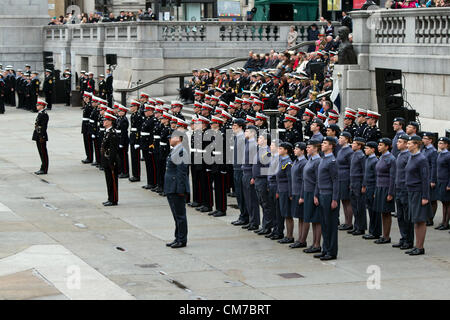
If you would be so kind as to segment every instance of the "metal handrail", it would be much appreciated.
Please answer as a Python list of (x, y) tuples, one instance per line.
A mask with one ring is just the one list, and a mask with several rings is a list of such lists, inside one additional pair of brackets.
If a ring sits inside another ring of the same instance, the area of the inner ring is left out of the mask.
[[(172, 74), (167, 74), (147, 82), (131, 88), (118, 89), (114, 90), (121, 93), (121, 103), (126, 106), (127, 93), (136, 91), (154, 84), (156, 84), (164, 80), (172, 78), (179, 78), (180, 84), (180, 88), (184, 86), (184, 78), (192, 75), (192, 73), (176, 73)], [(211, 69), (217, 70), (236, 62), (245, 61), (248, 59), (248, 56), (244, 57), (239, 57), (231, 59), (219, 65), (212, 68)], [(287, 51), (292, 51), (304, 46), (315, 44), (315, 41), (304, 41), (304, 42), (288, 48)]]

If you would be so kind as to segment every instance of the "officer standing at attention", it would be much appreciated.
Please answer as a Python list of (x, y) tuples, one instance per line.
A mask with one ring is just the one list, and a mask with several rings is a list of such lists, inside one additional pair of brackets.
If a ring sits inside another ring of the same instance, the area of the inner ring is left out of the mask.
[(100, 74), (99, 77), (99, 81), (98, 88), (99, 86), (98, 95), (103, 99), (107, 99), (106, 81), (104, 80), (105, 76), (102, 74)]
[(106, 98), (108, 102), (108, 106), (111, 107), (112, 107), (113, 93), (113, 76), (111, 71), (108, 67), (108, 69), (106, 69)]
[(433, 144), (434, 135), (430, 132), (424, 132), (422, 137), (423, 147), (421, 151), (427, 160), (428, 166), (428, 172), (429, 174), (428, 181), (430, 185), (430, 201), (432, 209), (433, 214), (431, 218), (427, 222), (427, 226), (433, 226), (433, 220), (437, 210), (437, 190), (436, 186), (437, 176), (437, 151)]
[(32, 112), (37, 112), (36, 106), (39, 94), (40, 84), (38, 77), (37, 79), (38, 73), (39, 72), (32, 72), (32, 74), (30, 86), (30, 103)]
[(392, 141), (393, 146), (391, 152), (396, 158), (399, 153), (399, 151), (397, 147), (397, 142), (401, 135), (405, 134), (404, 128), (405, 130), (405, 119), (401, 117), (395, 117), (393, 121), (393, 128), (396, 134), (395, 135)]
[(84, 103), (83, 111), (82, 116), (82, 121), (81, 132), (83, 136), (83, 139), (86, 156), (86, 159), (80, 161), (85, 164), (92, 163), (93, 161), (93, 146), (92, 139), (90, 134), (89, 125), (90, 117), (92, 113), (93, 109), (91, 102), (92, 94), (88, 92), (85, 92), (83, 97)]
[(47, 109), (50, 110), (52, 109), (52, 97), (54, 89), (55, 81), (54, 77), (51, 70), (47, 69), (45, 72), (45, 77), (43, 86), (43, 90), (45, 95), (45, 99), (47, 103)]
[(35, 123), (35, 127), (32, 138), (33, 141), (36, 141), (37, 148), (41, 159), (41, 166), (40, 170), (35, 172), (36, 176), (37, 175), (47, 174), (49, 165), (48, 154), (46, 144), (48, 140), (47, 129), (48, 125), (49, 117), (45, 110), (47, 105), (45, 101), (38, 99), (36, 107), (38, 111), (37, 117)]
[(156, 187), (156, 170), (155, 155), (153, 151), (154, 147), (153, 131), (155, 125), (158, 120), (154, 116), (154, 107), (149, 104), (145, 104), (144, 111), (145, 119), (143, 122), (141, 129), (141, 135), (140, 142), (141, 148), (145, 162), (146, 167), (147, 179), (147, 184), (141, 187), (148, 190)]
[(293, 148), (292, 144), (288, 142), (282, 142), (279, 146), (278, 150), (279, 156), (279, 167), (276, 175), (277, 187), (277, 197), (279, 202), (281, 218), (279, 222), (279, 230), (283, 230), (283, 225), (286, 221), (286, 228), (287, 232), (285, 237), (277, 242), (284, 244), (294, 243), (293, 231), (294, 227), (294, 223), (291, 210), (292, 194), (292, 177), (291, 173), (292, 163), (290, 156)]
[(369, 224), (369, 234), (363, 235), (363, 239), (370, 240), (374, 239), (378, 239), (381, 235), (381, 220), (378, 213), (374, 209), (374, 195), (376, 187), (376, 169), (375, 169), (378, 159), (375, 153), (378, 147), (377, 143), (372, 141), (367, 142), (364, 150), (367, 157), (365, 161), (364, 169), (365, 168), (363, 181), (361, 193), (365, 194), (366, 202), (366, 206), (368, 210), (369, 214), (370, 223)]
[(4, 114), (5, 112), (5, 100), (6, 86), (3, 75), (0, 70), (0, 114)]
[(363, 138), (367, 141), (378, 141), (381, 137), (381, 132), (379, 128), (377, 126), (377, 122), (380, 116), (380, 114), (376, 112), (372, 111), (368, 110), (370, 111), (367, 111), (367, 126), (365, 132), (364, 130)]
[(140, 132), (144, 119), (138, 111), (140, 106), (140, 102), (135, 100), (131, 100), (130, 113), (131, 111), (130, 122), (130, 137), (129, 135), (130, 143), (131, 163), (132, 171), (132, 175), (129, 179), (130, 182), (136, 182), (140, 181), (140, 147)]
[(338, 235), (339, 213), (339, 192), (338, 169), (335, 158), (333, 154), (333, 149), (336, 143), (332, 137), (325, 137), (322, 143), (322, 149), (324, 156), (320, 161), (317, 173), (317, 185), (315, 193), (314, 203), (320, 207), (323, 242), (322, 252), (313, 256), (316, 258), (320, 258), (320, 260), (333, 260), (337, 258), (338, 248)]
[(66, 106), (70, 106), (71, 102), (71, 72), (68, 70), (67, 70), (63, 73), (64, 79), (63, 77), (64, 82), (64, 86), (65, 98)]
[(354, 219), (354, 230), (351, 234), (356, 236), (360, 235), (364, 235), (367, 228), (366, 203), (365, 194), (362, 193), (362, 188), (365, 168), (364, 167), (366, 158), (363, 150), (365, 146), (365, 140), (360, 137), (355, 137), (352, 146), (353, 153), (352, 153), (350, 165), (350, 198)]
[(438, 145), (439, 153), (437, 159), (437, 187), (438, 198), (442, 203), (443, 214), (442, 217), (442, 223), (434, 229), (441, 230), (446, 230), (450, 229), (449, 225), (450, 213), (450, 153), (449, 151), (450, 139), (446, 137), (440, 137), (438, 140)]
[(117, 117), (108, 112), (105, 112), (103, 124), (105, 128), (105, 132), (102, 143), (101, 150), (102, 166), (104, 169), (106, 182), (107, 186), (108, 196), (108, 201), (102, 203), (105, 206), (116, 206), (118, 203), (118, 154), (119, 138), (113, 126), (113, 122), (117, 121)]
[(183, 136), (174, 132), (170, 137), (170, 146), (173, 148), (167, 158), (166, 168), (164, 182), (164, 192), (167, 196), (168, 201), (175, 223), (175, 239), (171, 243), (167, 243), (166, 246), (173, 248), (178, 248), (185, 247), (187, 243), (187, 238), (188, 230), (186, 214), (186, 200), (185, 195), (190, 189), (188, 175), (188, 167), (189, 155), (182, 145)]
[(129, 178), (129, 159), (128, 154), (129, 142), (130, 142), (128, 134), (129, 122), (125, 114), (130, 110), (123, 105), (119, 105), (118, 112), (118, 117), (116, 129), (116, 133), (118, 134), (119, 138), (119, 178)]

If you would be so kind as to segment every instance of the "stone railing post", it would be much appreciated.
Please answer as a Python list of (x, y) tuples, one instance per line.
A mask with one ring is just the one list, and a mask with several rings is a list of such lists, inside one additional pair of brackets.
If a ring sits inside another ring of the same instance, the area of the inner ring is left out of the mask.
[(217, 42), (221, 40), (220, 37), (220, 29), (221, 25), (219, 23), (215, 24), (206, 23), (205, 26), (206, 32), (205, 30), (206, 36), (206, 40), (204, 41), (211, 42)]

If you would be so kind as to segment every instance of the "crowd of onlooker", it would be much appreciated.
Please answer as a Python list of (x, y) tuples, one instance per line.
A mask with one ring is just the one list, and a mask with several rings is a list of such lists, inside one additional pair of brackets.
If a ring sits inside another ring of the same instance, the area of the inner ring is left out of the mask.
[(65, 14), (67, 16), (53, 17), (48, 25), (80, 24), (93, 23), (120, 22), (128, 22), (137, 21), (152, 20), (156, 20), (156, 17), (151, 8), (150, 8), (145, 11), (141, 9), (136, 13), (132, 12), (121, 11), (119, 15), (116, 16), (112, 13), (104, 15), (97, 13), (89, 13), (91, 14), (83, 13), (76, 15), (71, 13)]

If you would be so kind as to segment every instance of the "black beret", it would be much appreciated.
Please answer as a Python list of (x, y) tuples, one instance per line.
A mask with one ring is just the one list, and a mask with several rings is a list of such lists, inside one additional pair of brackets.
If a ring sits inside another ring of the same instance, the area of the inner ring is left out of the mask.
[(439, 141), (443, 141), (445, 143), (450, 144), (450, 139), (446, 137), (441, 137), (437, 140)]
[(419, 129), (419, 125), (418, 122), (414, 121), (410, 121), (408, 124), (408, 125), (412, 125), (413, 126), (417, 128), (415, 129)]
[(397, 117), (393, 119), (393, 122), (401, 122), (405, 123), (406, 120), (402, 117)]
[(337, 132), (341, 131), (340, 130), (340, 127), (336, 124), (331, 124), (326, 127), (329, 128), (334, 131)]
[(409, 141), (422, 141), (421, 137), (417, 135), (413, 135), (415, 136), (411, 136), (409, 137)]
[(281, 147), (287, 150), (292, 150), (293, 148), (292, 144), (288, 142), (283, 142), (278, 146)]
[(341, 133), (340, 136), (343, 136), (348, 138), (352, 138), (352, 136), (349, 132), (345, 131)]
[(422, 135), (423, 137), (427, 137), (434, 138), (434, 134), (430, 132), (423, 132)]
[(336, 139), (333, 137), (327, 136), (325, 137), (324, 137), (323, 141), (326, 141), (332, 144), (332, 145), (336, 145)]
[(406, 141), (408, 141), (409, 140), (409, 136), (407, 134), (403, 134), (398, 138)]
[(360, 137), (356, 137), (352, 140), (358, 142), (366, 143), (366, 140), (364, 138)]
[(321, 143), (321, 141), (319, 140), (314, 139), (310, 139), (309, 141), (308, 139), (307, 145), (320, 145)]
[(378, 140), (378, 143), (382, 143), (386, 145), (391, 146), (392, 144), (392, 140), (389, 138), (382, 138)]
[(306, 143), (302, 142), (299, 142), (295, 143), (294, 147), (297, 148), (299, 148), (301, 150), (305, 150), (306, 148)]
[(377, 149), (378, 145), (377, 143), (373, 141), (370, 141), (366, 143), (366, 146), (372, 148)]

